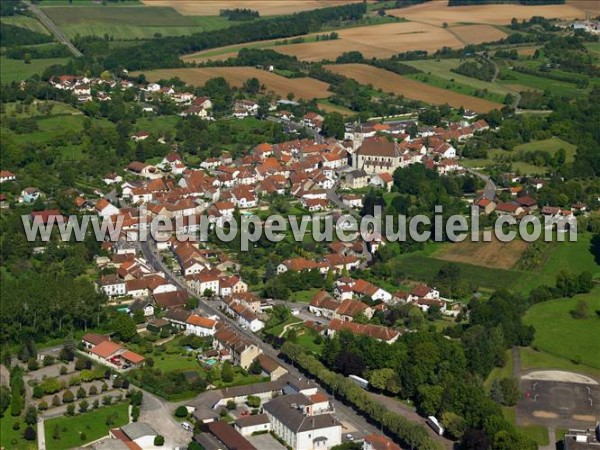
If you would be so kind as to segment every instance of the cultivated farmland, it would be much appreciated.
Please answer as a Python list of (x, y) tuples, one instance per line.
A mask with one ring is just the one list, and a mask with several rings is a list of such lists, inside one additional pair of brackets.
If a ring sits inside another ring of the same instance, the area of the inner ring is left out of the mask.
[(290, 14), (296, 12), (341, 5), (347, 3), (353, 3), (353, 0), (242, 0), (205, 0), (201, 1), (195, 0), (143, 0), (144, 4), (150, 6), (174, 7), (180, 14), (198, 16), (198, 15), (211, 16), (218, 16), (221, 9), (246, 8), (256, 10), (263, 16)]
[(534, 16), (542, 16), (548, 18), (568, 19), (585, 18), (585, 12), (574, 4), (529, 6), (515, 5), (491, 5), (448, 7), (447, 2), (437, 1), (433, 1), (410, 7), (386, 11), (388, 14), (405, 18), (411, 21), (420, 22), (437, 26), (441, 26), (445, 23), (450, 25), (467, 23), (480, 24), (507, 25), (513, 17), (521, 20), (530, 18)]
[(144, 72), (147, 78), (151, 81), (178, 77), (188, 84), (199, 86), (204, 84), (207, 80), (217, 77), (223, 77), (233, 86), (241, 87), (246, 80), (253, 77), (257, 78), (261, 84), (265, 85), (268, 91), (272, 91), (283, 97), (292, 91), (298, 99), (328, 98), (331, 94), (328, 90), (328, 84), (311, 78), (297, 78), (291, 79), (251, 67), (216, 67), (212, 68), (167, 69)]
[(462, 242), (445, 245), (443, 248), (431, 256), (447, 261), (471, 264), (485, 267), (501, 269), (511, 269), (517, 264), (523, 253), (528, 247), (528, 243), (524, 241), (516, 240), (504, 243), (495, 238), (490, 242), (474, 242), (468, 239)]
[(332, 41), (325, 41), (279, 46), (275, 49), (282, 53), (297, 56), (300, 60), (317, 61), (325, 59), (333, 60), (344, 52), (359, 51), (366, 57), (386, 58), (398, 53), (414, 50), (434, 51), (444, 46), (454, 48), (459, 48), (465, 46), (460, 40), (445, 29), (417, 23), (403, 22), (366, 27), (358, 27), (338, 31), (339, 39)]
[(420, 100), (424, 102), (438, 105), (447, 103), (451, 106), (457, 108), (461, 106), (479, 112), (488, 112), (493, 109), (500, 109), (503, 105), (482, 99), (461, 94), (438, 88), (396, 74), (385, 70), (362, 64), (327, 65), (326, 68), (332, 71), (354, 79), (359, 82), (365, 84), (372, 84), (375, 88), (379, 88), (386, 92), (390, 92), (398, 95), (402, 95), (409, 99)]
[(457, 36), (460, 40), (466, 44), (480, 44), (480, 43), (497, 41), (506, 37), (508, 35), (497, 28), (490, 25), (468, 25), (466, 26), (456, 26), (449, 29), (449, 31)]

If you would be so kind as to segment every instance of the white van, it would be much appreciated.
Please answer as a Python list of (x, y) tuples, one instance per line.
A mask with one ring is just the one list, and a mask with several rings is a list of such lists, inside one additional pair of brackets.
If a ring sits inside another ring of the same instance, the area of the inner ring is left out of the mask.
[(181, 425), (184, 430), (191, 432), (193, 431), (193, 428), (191, 424), (187, 422), (182, 422)]

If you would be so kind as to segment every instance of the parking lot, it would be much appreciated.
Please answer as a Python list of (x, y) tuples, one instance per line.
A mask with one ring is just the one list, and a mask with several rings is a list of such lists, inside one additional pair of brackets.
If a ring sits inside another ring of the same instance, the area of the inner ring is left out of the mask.
[(277, 441), (272, 435), (267, 433), (259, 435), (249, 436), (245, 437), (258, 449), (271, 450), (286, 450), (286, 447)]

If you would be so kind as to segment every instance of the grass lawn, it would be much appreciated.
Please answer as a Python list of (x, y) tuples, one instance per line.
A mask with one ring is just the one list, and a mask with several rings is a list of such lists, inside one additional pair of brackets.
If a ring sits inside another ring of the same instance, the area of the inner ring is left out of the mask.
[[(60, 417), (45, 421), (46, 445), (47, 450), (71, 448), (78, 447), (87, 442), (93, 441), (107, 435), (109, 428), (113, 428), (122, 426), (128, 423), (128, 404), (123, 402), (116, 405), (105, 407), (92, 411), (70, 417)], [(58, 425), (60, 432), (60, 437), (57, 441), (53, 437), (54, 428)], [(112, 425), (106, 425), (106, 421), (109, 416), (113, 416), (113, 421)], [(85, 439), (81, 439), (81, 433), (85, 433)]]
[(51, 6), (43, 5), (46, 13), (67, 36), (72, 37), (79, 35), (111, 36), (115, 39), (129, 40), (134, 39), (152, 39), (158, 35), (171, 36), (188, 35), (194, 33), (226, 28), (233, 24), (226, 17), (214, 16), (185, 16), (178, 13), (175, 9), (168, 7), (156, 7), (112, 5), (108, 6)]
[[(579, 357), (581, 363), (600, 370), (600, 353), (599, 349), (600, 337), (600, 318), (596, 311), (600, 311), (600, 288), (596, 288), (591, 293), (574, 296), (573, 298), (552, 300), (535, 305), (529, 309), (524, 317), (524, 323), (535, 326), (536, 332), (533, 345), (540, 349), (553, 355), (571, 360)], [(586, 319), (574, 319), (570, 313), (576, 308), (577, 303), (584, 299), (589, 305), (590, 316)], [(556, 338), (558, 333), (561, 338)]]
[(600, 371), (583, 364), (576, 364), (568, 359), (562, 358), (543, 351), (537, 351), (529, 347), (519, 349), (520, 354), (521, 368), (522, 371), (526, 371), (536, 369), (551, 369), (562, 370), (585, 374), (596, 378), (600, 377)]
[[(29, 450), (38, 448), (37, 441), (27, 441), (22, 437), (26, 426), (20, 417), (12, 417), (10, 413), (10, 406), (5, 413), (4, 417), (0, 418), (0, 446), (6, 449)], [(21, 421), (21, 426), (19, 430), (13, 430), (12, 426), (17, 421)]]
[(288, 325), (302, 322), (302, 320), (297, 318), (293, 316), (291, 316), (283, 322), (271, 328), (267, 329), (264, 330), (265, 333), (271, 335), (278, 336), (282, 333), (285, 326)]
[(155, 361), (154, 367), (158, 368), (164, 371), (181, 371), (198, 370), (200, 367), (195, 357), (191, 354), (188, 356), (184, 356), (180, 354), (169, 354), (165, 352), (158, 355), (154, 355), (149, 356)]
[(36, 74), (40, 74), (49, 66), (57, 64), (65, 64), (68, 60), (68, 58), (33, 59), (30, 64), (26, 64), (21, 60), (10, 59), (0, 55), (0, 79), (2, 83), (9, 83), (15, 81), (25, 80)]
[(309, 303), (312, 300), (313, 296), (321, 289), (314, 288), (313, 289), (298, 291), (292, 293), (289, 300), (295, 302)]
[(527, 426), (518, 426), (517, 428), (521, 431), (531, 439), (535, 441), (539, 446), (545, 446), (549, 444), (549, 438), (548, 431), (547, 427), (540, 425), (529, 425)]
[(296, 344), (302, 346), (306, 351), (311, 352), (315, 354), (320, 356), (322, 352), (324, 345), (323, 343), (320, 344), (314, 343), (315, 335), (308, 330), (304, 329), (304, 332), (297, 338)]
[(218, 388), (247, 385), (259, 383), (269, 381), (270, 377), (262, 377), (261, 375), (243, 374), (240, 367), (234, 366), (234, 378), (232, 382), (225, 382), (221, 380), (215, 380), (213, 384)]

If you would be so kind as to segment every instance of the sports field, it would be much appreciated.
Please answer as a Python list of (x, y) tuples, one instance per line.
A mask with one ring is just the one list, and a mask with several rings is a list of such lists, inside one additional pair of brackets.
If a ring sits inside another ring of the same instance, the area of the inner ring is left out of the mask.
[(175, 8), (178, 12), (184, 15), (219, 15), (219, 11), (223, 9), (243, 8), (252, 9), (258, 11), (261, 16), (280, 15), (326, 7), (341, 5), (347, 3), (353, 3), (355, 0), (244, 0), (142, 0), (145, 5), (152, 6), (166, 6)]
[(585, 18), (585, 13), (578, 3), (559, 5), (526, 6), (518, 5), (488, 5), (448, 7), (446, 1), (433, 1), (410, 7), (392, 10), (387, 10), (388, 14), (404, 18), (408, 20), (437, 26), (441, 26), (445, 23), (450, 25), (467, 23), (476, 24), (508, 25), (512, 18), (523, 19), (528, 19), (534, 16), (542, 16), (548, 18), (570, 19)]
[(254, 77), (267, 87), (267, 91), (272, 91), (284, 98), (288, 93), (293, 92), (296, 98), (308, 99), (328, 97), (332, 94), (328, 91), (328, 84), (311, 78), (299, 78), (291, 79), (251, 67), (216, 67), (211, 68), (169, 69), (164, 69), (144, 72), (147, 78), (152, 81), (177, 77), (189, 84), (198, 86), (202, 85), (211, 78), (224, 77), (231, 85), (241, 87), (248, 78)]
[(494, 109), (500, 109), (503, 105), (482, 99), (461, 94), (431, 86), (394, 73), (386, 70), (363, 64), (343, 64), (341, 65), (329, 65), (325, 67), (332, 71), (354, 79), (362, 84), (372, 84), (376, 88), (380, 88), (386, 92), (391, 92), (397, 95), (402, 95), (408, 98), (438, 105), (447, 103), (454, 108), (462, 107), (479, 112), (488, 112)]
[[(589, 366), (600, 369), (600, 317), (597, 313), (600, 309), (600, 288), (596, 289), (588, 294), (577, 295), (572, 298), (552, 300), (535, 305), (528, 310), (524, 317), (524, 322), (534, 326), (536, 330), (534, 345), (540, 349), (551, 354), (571, 360), (577, 360)], [(572, 314), (578, 302), (583, 300), (587, 302), (589, 309), (589, 317), (585, 319), (575, 319)]]

